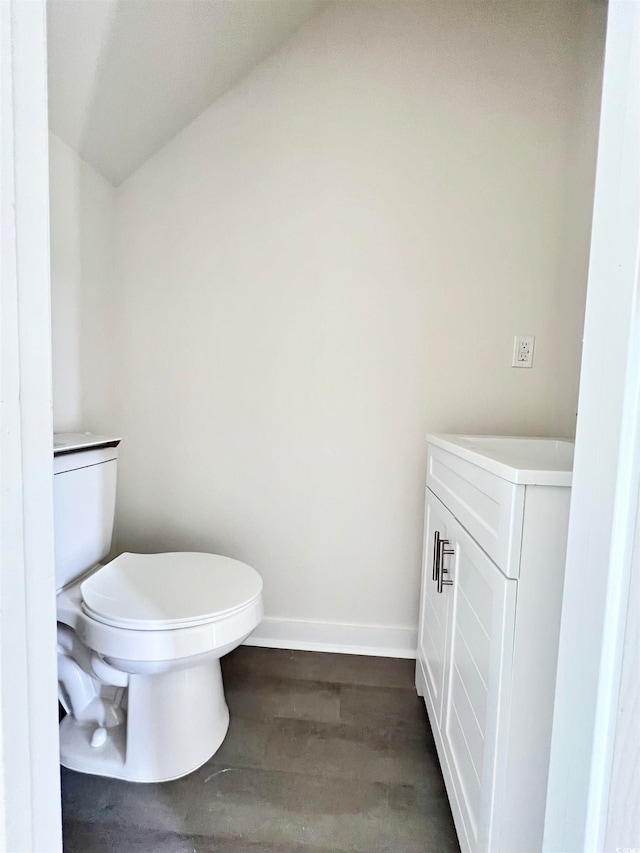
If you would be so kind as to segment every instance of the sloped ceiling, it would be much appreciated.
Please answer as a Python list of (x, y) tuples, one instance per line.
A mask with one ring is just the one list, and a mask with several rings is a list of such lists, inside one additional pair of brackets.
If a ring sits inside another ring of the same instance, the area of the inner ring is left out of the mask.
[(49, 118), (50, 130), (66, 142), (111, 183), (118, 185), (253, 67), (280, 46), (322, 5), (321, 0), (48, 0)]

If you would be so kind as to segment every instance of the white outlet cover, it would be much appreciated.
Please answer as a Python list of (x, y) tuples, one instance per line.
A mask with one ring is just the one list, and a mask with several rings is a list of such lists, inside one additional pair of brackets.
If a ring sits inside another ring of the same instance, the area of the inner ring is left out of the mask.
[(520, 335), (514, 337), (514, 344), (512, 360), (512, 367), (519, 368), (532, 368), (535, 340), (535, 336), (524, 336)]

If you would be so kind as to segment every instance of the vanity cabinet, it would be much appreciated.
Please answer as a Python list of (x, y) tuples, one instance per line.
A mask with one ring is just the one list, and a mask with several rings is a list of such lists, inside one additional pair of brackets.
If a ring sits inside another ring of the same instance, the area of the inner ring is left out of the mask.
[(572, 447), (571, 443), (520, 439), (485, 439), (481, 437), (433, 436), (429, 444), (425, 515), (424, 554), (415, 686), (426, 704), (461, 847), (469, 851), (540, 851), (542, 844), (570, 490)]

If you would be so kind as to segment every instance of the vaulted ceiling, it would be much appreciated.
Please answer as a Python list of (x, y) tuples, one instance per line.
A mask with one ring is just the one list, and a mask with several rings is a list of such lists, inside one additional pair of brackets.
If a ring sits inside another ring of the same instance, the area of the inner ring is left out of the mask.
[(48, 0), (49, 128), (79, 154), (116, 187), (192, 120), (285, 41), (322, 5), (321, 0)]

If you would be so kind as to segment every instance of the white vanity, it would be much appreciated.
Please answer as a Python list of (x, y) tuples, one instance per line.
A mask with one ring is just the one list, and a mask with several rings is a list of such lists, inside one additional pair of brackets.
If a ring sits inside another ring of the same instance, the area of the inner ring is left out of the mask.
[(479, 436), (429, 435), (423, 569), (415, 687), (426, 703), (462, 851), (540, 852), (542, 844), (573, 457), (573, 444), (567, 441)]

